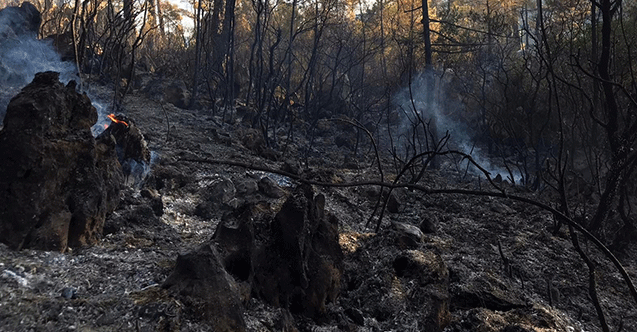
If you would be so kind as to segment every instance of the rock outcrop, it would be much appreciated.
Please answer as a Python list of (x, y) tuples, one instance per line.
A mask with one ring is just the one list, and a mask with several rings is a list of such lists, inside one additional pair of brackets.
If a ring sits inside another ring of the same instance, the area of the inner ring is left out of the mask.
[(301, 185), (295, 189), (277, 214), (271, 225), (271, 239), (257, 251), (254, 266), (254, 287), (259, 295), (272, 305), (288, 308), (293, 312), (301, 313), (320, 321), (326, 315), (326, 304), (335, 301), (340, 291), (340, 281), (342, 273), (343, 255), (338, 242), (338, 222), (335, 217), (326, 215), (325, 210), (325, 197), (321, 194), (315, 196), (310, 185)]
[(76, 92), (73, 80), (66, 86), (60, 83), (56, 72), (37, 73), (33, 82), (26, 86), (9, 104), (0, 136), (0, 155), (4, 156), (0, 167), (0, 240), (15, 249), (32, 248), (66, 251), (67, 246), (80, 246), (95, 243), (100, 238), (106, 215), (115, 209), (119, 201), (119, 193), (123, 180), (121, 168), (117, 159), (114, 142), (108, 138), (97, 140), (92, 135), (91, 128), (97, 120), (97, 112), (86, 95)]
[(225, 332), (237, 332), (246, 331), (246, 326), (243, 316), (243, 308), (239, 295), (239, 288), (231, 275), (227, 273), (223, 266), (220, 255), (213, 242), (201, 246), (194, 251), (178, 257), (175, 269), (162, 286), (170, 291), (179, 294), (188, 309), (193, 311), (192, 314), (211, 323), (214, 331)]
[(260, 297), (271, 305), (321, 321), (327, 320), (327, 304), (336, 300), (340, 291), (340, 283), (343, 267), (343, 255), (338, 240), (338, 222), (335, 217), (325, 213), (325, 199), (323, 195), (315, 195), (311, 186), (301, 185), (293, 191), (269, 225), (264, 227), (268, 220), (255, 220), (254, 206), (246, 205), (224, 216), (211, 241), (193, 252), (179, 258), (176, 269), (163, 285), (167, 288), (177, 290), (186, 302), (204, 301), (204, 314), (213, 324), (224, 322), (222, 327), (216, 327), (215, 330), (224, 330), (228, 319), (240, 330), (242, 307), (237, 304), (239, 298), (246, 304), (252, 295)]

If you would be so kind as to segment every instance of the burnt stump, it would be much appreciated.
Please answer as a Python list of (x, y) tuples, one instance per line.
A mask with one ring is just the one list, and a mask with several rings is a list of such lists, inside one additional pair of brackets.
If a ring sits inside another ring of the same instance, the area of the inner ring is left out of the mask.
[(0, 240), (14, 249), (30, 248), (65, 251), (68, 246), (79, 246), (92, 244), (99, 240), (106, 216), (116, 208), (123, 180), (122, 173), (112, 141), (106, 140), (95, 141), (90, 128), (97, 122), (97, 112), (86, 95), (77, 92), (73, 80), (66, 86), (59, 82), (59, 74), (55, 72), (37, 73), (33, 82), (26, 86), (8, 105), (3, 128), (0, 132), (0, 155), (4, 156), (0, 167)]

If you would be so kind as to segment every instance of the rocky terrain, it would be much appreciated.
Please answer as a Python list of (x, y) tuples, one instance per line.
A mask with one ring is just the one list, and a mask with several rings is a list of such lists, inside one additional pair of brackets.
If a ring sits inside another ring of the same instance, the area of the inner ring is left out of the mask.
[[(238, 113), (230, 122), (206, 109), (187, 110), (154, 100), (135, 90), (125, 101), (122, 113), (140, 129), (153, 155), (150, 174), (142, 184), (131, 180), (121, 192), (118, 207), (106, 217), (101, 238), (93, 245), (68, 248), (66, 252), (26, 249), (14, 250), (0, 243), (0, 331), (485, 331), (600, 331), (598, 316), (588, 296), (588, 268), (574, 249), (565, 226), (555, 234), (552, 214), (513, 200), (455, 194), (431, 194), (402, 188), (393, 191), (379, 231), (374, 233), (377, 219), (370, 220), (379, 196), (385, 195), (378, 186), (347, 183), (381, 180), (372, 153), (353, 156), (349, 144), (336, 144), (335, 139), (344, 128), (327, 121), (315, 141), (307, 169), (299, 161), (307, 139), (299, 133), (285, 153), (267, 148), (255, 130), (250, 129)], [(612, 331), (637, 331), (637, 307), (619, 273), (591, 244), (581, 237), (582, 247), (598, 265), (598, 292)], [(426, 173), (420, 184), (429, 188), (491, 189), (485, 184), (444, 166)], [(293, 211), (300, 184), (293, 176), (326, 184), (304, 189), (307, 207), (308, 226), (286, 241), (285, 233), (294, 227), (281, 211)], [(633, 246), (616, 254), (633, 280), (637, 280), (637, 249)], [(503, 183), (508, 193), (543, 201), (552, 201), (549, 192), (533, 192)], [(248, 219), (251, 230), (249, 236), (225, 243), (223, 230), (232, 235)], [(109, 88), (93, 84), (89, 90), (93, 100), (110, 100)], [(231, 254), (246, 253), (251, 264), (246, 270), (229, 263)], [(327, 253), (331, 237), (331, 224), (340, 250)], [(314, 290), (315, 280), (331, 280), (326, 290)], [(284, 245), (268, 238), (282, 232)], [(284, 275), (293, 289), (286, 290), (284, 282), (275, 277)], [(386, 165), (384, 178), (392, 180), (392, 170)], [(232, 166), (221, 159), (253, 167)], [(228, 285), (226, 292), (215, 286)], [(326, 269), (331, 274), (319, 278)], [(391, 164), (385, 155), (383, 165)]]

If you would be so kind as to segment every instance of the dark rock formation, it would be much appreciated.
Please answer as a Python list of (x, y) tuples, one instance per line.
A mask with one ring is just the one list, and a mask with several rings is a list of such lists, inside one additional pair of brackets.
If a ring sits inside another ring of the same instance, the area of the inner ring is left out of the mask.
[(190, 100), (190, 93), (188, 89), (183, 81), (175, 81), (169, 85), (164, 88), (164, 101), (170, 103), (179, 108), (186, 109)]
[(422, 218), (422, 220), (419, 227), (421, 231), (425, 234), (432, 234), (437, 232), (437, 226), (439, 222), (439, 218), (436, 215), (432, 214), (433, 215), (428, 215)]
[(223, 257), (223, 263), (227, 271), (239, 281), (248, 281), (252, 274), (252, 254), (254, 250), (255, 243), (251, 209), (250, 205), (244, 205), (243, 207), (233, 212), (225, 215), (215, 231), (213, 238), (217, 245)]
[(246, 326), (243, 316), (243, 307), (239, 295), (239, 289), (235, 281), (224, 269), (221, 257), (214, 244), (209, 243), (202, 246), (192, 252), (178, 257), (175, 269), (162, 286), (180, 297), (192, 314), (209, 322), (212, 326), (214, 331), (225, 332), (237, 332), (246, 331)]
[(80, 246), (94, 243), (100, 238), (105, 217), (117, 207), (122, 180), (122, 173), (114, 148), (114, 142), (106, 138), (95, 141), (90, 129), (97, 120), (97, 113), (87, 96), (76, 92), (74, 81), (65, 86), (58, 81), (58, 74), (54, 72), (37, 73), (33, 82), (26, 86), (9, 104), (0, 137), (0, 155), (4, 156), (0, 167), (0, 240), (17, 249), (25, 247), (66, 251), (67, 245)]
[(389, 197), (387, 203), (387, 210), (392, 213), (396, 213), (400, 212), (401, 200), (399, 197), (399, 195), (396, 190), (393, 190), (389, 195)]
[(259, 188), (257, 183), (254, 179), (248, 178), (247, 178), (239, 180), (236, 184), (236, 188), (237, 192), (238, 193), (245, 196), (254, 194), (254, 193), (258, 191)]
[(282, 198), (285, 194), (284, 192), (275, 181), (270, 178), (271, 177), (266, 176), (261, 179), (258, 184), (259, 191), (268, 197), (273, 198)]
[(400, 248), (417, 248), (423, 243), (424, 235), (422, 231), (417, 227), (413, 225), (408, 224), (399, 222), (392, 222), (391, 230), (395, 232), (394, 236), (397, 240), (397, 243)]
[(335, 217), (325, 215), (325, 199), (323, 195), (315, 195), (310, 185), (302, 185), (294, 191), (273, 219), (268, 230), (267, 220), (254, 220), (259, 208), (249, 204), (224, 215), (211, 241), (190, 254), (179, 257), (175, 271), (163, 285), (185, 296), (184, 300), (199, 303), (206, 318), (224, 324), (214, 330), (224, 330), (228, 326), (244, 329), (240, 318), (240, 302), (248, 303), (251, 295), (259, 296), (272, 305), (322, 321), (328, 319), (326, 304), (335, 301), (340, 291), (340, 283), (343, 267), (343, 256), (338, 240), (338, 222)]
[(327, 303), (335, 301), (339, 293), (343, 256), (338, 241), (338, 223), (335, 218), (326, 216), (324, 211), (325, 199), (323, 195), (314, 196), (311, 186), (303, 185), (296, 188), (277, 214), (272, 223), (272, 239), (257, 252), (254, 264), (254, 286), (260, 296), (273, 305), (288, 308), (294, 312), (300, 312), (319, 321), (324, 317)]
[(195, 214), (203, 218), (207, 218), (207, 219), (215, 217), (222, 208), (227, 208), (235, 197), (237, 191), (233, 182), (230, 178), (222, 178), (215, 179), (213, 183), (205, 187), (201, 194), (201, 200), (195, 210)]
[(157, 190), (153, 189), (146, 188), (140, 191), (141, 196), (149, 200), (150, 200), (150, 205), (155, 215), (159, 217), (163, 215), (164, 206), (161, 195)]

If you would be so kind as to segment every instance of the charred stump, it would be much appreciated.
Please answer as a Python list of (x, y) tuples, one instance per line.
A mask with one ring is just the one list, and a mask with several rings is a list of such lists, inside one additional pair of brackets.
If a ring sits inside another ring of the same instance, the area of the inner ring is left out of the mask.
[(340, 291), (340, 282), (343, 269), (343, 255), (338, 240), (338, 219), (325, 213), (325, 199), (323, 195), (315, 195), (311, 185), (301, 185), (293, 191), (269, 225), (269, 231), (263, 227), (267, 220), (254, 220), (254, 213), (250, 204), (225, 215), (211, 240), (193, 252), (179, 257), (174, 271), (164, 283), (164, 287), (179, 294), (182, 300), (189, 303), (204, 303), (201, 314), (215, 324), (215, 330), (228, 330), (227, 326), (233, 326), (236, 331), (242, 325), (240, 317), (243, 309), (237, 303), (237, 298), (247, 303), (251, 295), (258, 296), (272, 305), (283, 308), (283, 312), (290, 312), (304, 315), (318, 321), (328, 320), (326, 305), (335, 302)]
[(55, 72), (37, 73), (33, 82), (26, 86), (8, 105), (3, 128), (0, 132), (0, 154), (3, 158), (0, 168), (0, 240), (15, 249), (28, 248), (65, 251), (68, 246), (79, 246), (93, 244), (100, 238), (106, 216), (115, 209), (119, 201), (119, 192), (122, 185), (122, 173), (115, 151), (115, 142), (107, 139), (95, 140), (90, 129), (97, 122), (97, 112), (86, 95), (77, 92), (73, 80), (66, 86), (59, 82), (59, 74)]
[(98, 141), (113, 141), (118, 160), (121, 165), (126, 184), (139, 186), (147, 177), (150, 171), (151, 154), (143, 135), (140, 130), (130, 118), (120, 114), (117, 115), (111, 114), (108, 116), (113, 122), (97, 137)]
[(340, 291), (340, 280), (342, 273), (343, 255), (338, 240), (338, 222), (336, 218), (325, 214), (325, 197), (320, 194), (315, 196), (312, 187), (308, 185), (301, 185), (295, 189), (277, 214), (271, 225), (271, 239), (255, 252), (254, 267), (254, 287), (258, 295), (271, 304), (289, 309), (295, 313), (300, 313), (319, 321), (326, 319), (326, 304), (335, 301)]

